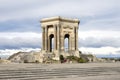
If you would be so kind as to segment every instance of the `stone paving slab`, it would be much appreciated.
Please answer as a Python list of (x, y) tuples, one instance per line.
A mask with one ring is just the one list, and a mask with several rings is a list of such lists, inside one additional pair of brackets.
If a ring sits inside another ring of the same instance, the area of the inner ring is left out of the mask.
[(65, 79), (74, 80), (72, 79), (77, 80), (107, 80), (105, 79), (112, 80), (120, 80), (120, 63), (86, 63), (84, 64), (0, 64), (0, 80), (67, 80)]

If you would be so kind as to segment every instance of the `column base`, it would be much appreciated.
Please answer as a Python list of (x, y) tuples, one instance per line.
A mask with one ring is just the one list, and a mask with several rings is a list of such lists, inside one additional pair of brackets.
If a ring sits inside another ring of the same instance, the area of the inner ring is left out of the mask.
[(78, 49), (77, 51), (76, 49), (75, 54), (74, 56), (79, 57), (80, 57), (80, 54)]
[[(44, 50), (42, 50), (42, 55), (48, 55), (52, 55), (52, 59), (56, 60), (60, 60), (60, 55), (62, 55), (66, 58), (68, 56), (73, 56), (80, 57), (80, 55), (79, 50), (75, 50), (64, 52), (66, 51), (61, 51), (55, 50), (52, 52), (47, 52)], [(45, 57), (46, 56), (44, 56), (44, 57)]]
[(54, 55), (53, 59), (56, 60), (61, 60), (59, 58), (60, 54), (58, 53), (61, 53), (57, 50), (54, 50), (53, 55), (54, 53)]

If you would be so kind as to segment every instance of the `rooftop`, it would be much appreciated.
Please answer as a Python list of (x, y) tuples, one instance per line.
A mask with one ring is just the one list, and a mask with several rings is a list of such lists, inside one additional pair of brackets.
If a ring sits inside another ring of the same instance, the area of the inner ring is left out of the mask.
[(58, 16), (56, 17), (44, 18), (41, 20), (41, 23), (45, 22), (56, 21), (63, 21), (70, 22), (79, 23), (80, 22), (79, 19), (76, 19), (66, 18)]

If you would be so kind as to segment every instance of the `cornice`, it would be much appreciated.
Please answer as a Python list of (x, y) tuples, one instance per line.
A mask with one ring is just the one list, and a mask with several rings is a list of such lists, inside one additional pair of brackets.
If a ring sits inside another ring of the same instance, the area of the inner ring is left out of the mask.
[(57, 17), (45, 18), (40, 21), (42, 23), (47, 22), (58, 21), (62, 21), (75, 23), (79, 23), (80, 21), (77, 19), (73, 19), (65, 18), (58, 16)]

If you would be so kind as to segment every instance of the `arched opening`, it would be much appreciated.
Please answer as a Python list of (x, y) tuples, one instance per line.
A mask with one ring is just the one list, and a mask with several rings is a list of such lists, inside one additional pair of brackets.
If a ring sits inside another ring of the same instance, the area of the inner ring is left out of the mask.
[(50, 41), (50, 52), (52, 52), (54, 48), (54, 35), (52, 33), (49, 37)]
[(69, 50), (69, 34), (66, 34), (64, 37), (64, 46), (65, 52), (68, 52)]

